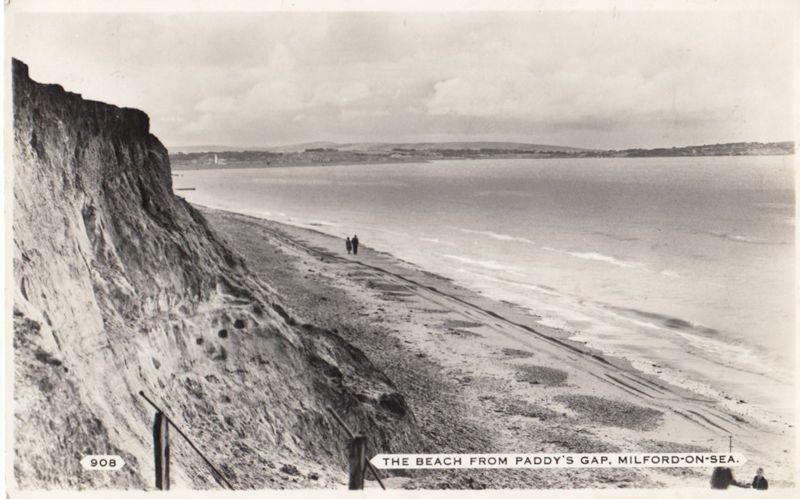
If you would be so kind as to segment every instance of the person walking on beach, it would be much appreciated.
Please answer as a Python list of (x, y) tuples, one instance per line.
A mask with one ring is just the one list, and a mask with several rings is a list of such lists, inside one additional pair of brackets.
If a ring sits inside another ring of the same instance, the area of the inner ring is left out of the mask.
[(359, 242), (357, 235), (354, 235), (351, 241), (353, 253), (355, 255), (357, 255)]
[(763, 468), (759, 467), (757, 470), (756, 475), (753, 480), (752, 484), (752, 488), (758, 490), (768, 490), (768, 484), (767, 479), (763, 475)]
[(351, 241), (349, 237), (347, 237), (345, 243), (347, 254), (350, 254), (353, 247)]

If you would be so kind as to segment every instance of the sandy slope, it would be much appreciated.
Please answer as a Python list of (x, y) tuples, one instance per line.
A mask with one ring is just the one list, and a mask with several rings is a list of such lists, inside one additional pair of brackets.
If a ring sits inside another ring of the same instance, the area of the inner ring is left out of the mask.
[[(750, 479), (757, 465), (765, 467), (774, 487), (791, 479), (792, 428), (761, 426), (721, 407), (718, 403), (639, 373), (620, 360), (603, 357), (580, 344), (566, 340), (563, 332), (538, 325), (532, 315), (510, 304), (495, 302), (388, 255), (363, 247), (357, 257), (345, 255), (343, 241), (318, 232), (222, 211), (202, 209), (213, 227), (235, 246), (262, 280), (283, 290), (284, 302), (297, 314), (335, 331), (366, 352), (370, 359), (394, 381), (414, 412), (425, 439), (416, 452), (468, 451), (485, 452), (728, 451), (728, 435), (733, 435), (735, 451), (744, 453), (751, 462), (734, 471), (739, 479)], [(494, 471), (415, 472), (412, 479), (395, 479), (395, 485), (410, 487), (600, 487), (707, 486), (710, 468), (649, 470)]]
[[(173, 195), (167, 150), (151, 132), (145, 112), (87, 100), (56, 85), (44, 85), (30, 79), (27, 66), (13, 60), (14, 141), (13, 146), (13, 285), (14, 306), (13, 445), (14, 486), (23, 489), (100, 488), (145, 489), (154, 487), (152, 424), (154, 411), (138, 394), (144, 390), (221, 470), (236, 489), (344, 486), (345, 438), (327, 410), (333, 406), (348, 423), (362, 426), (373, 446), (416, 442), (414, 419), (390, 381), (363, 353), (329, 330), (295, 320), (281, 305), (280, 292), (255, 279), (241, 258), (214, 233), (196, 209)], [(173, 432), (171, 477), (176, 487), (219, 488), (203, 461)], [(121, 472), (84, 471), (79, 462), (87, 454), (120, 454), (126, 463)]]

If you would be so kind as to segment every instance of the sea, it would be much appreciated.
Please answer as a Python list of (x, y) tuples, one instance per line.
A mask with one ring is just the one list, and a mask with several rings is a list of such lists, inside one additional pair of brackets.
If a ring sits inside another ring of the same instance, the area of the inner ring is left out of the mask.
[(198, 170), (176, 170), (173, 182), (176, 193), (191, 202), (310, 228), (340, 237), (357, 235), (362, 244), (389, 253), (492, 298), (509, 301), (529, 310), (544, 325), (565, 330), (571, 337), (605, 353), (629, 360), (637, 368), (767, 422), (792, 420), (794, 408), (795, 330), (795, 211), (793, 158), (789, 156), (448, 160), (418, 163)]

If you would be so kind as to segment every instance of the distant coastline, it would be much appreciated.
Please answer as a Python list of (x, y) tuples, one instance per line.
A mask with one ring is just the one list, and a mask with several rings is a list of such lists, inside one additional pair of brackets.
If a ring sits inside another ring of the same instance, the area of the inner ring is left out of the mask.
[(743, 142), (649, 149), (600, 150), (518, 143), (496, 142), (424, 143), (370, 143), (352, 144), (314, 143), (272, 148), (244, 148), (240, 150), (222, 146), (208, 146), (208, 151), (199, 151), (205, 146), (179, 147), (169, 155), (173, 170), (208, 168), (249, 168), (299, 166), (317, 166), (347, 164), (369, 164), (422, 162), (445, 159), (464, 159), (561, 158), (666, 157), (737, 156), (794, 155), (794, 141), (779, 142)]

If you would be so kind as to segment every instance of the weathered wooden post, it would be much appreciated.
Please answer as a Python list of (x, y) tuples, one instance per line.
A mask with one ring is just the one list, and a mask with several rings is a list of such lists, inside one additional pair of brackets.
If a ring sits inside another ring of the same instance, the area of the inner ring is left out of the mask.
[[(350, 466), (350, 477), (349, 486), (350, 490), (358, 490), (363, 489), (365, 470), (368, 467), (379, 484), (385, 491), (385, 487), (376, 469), (367, 458), (366, 437), (359, 435), (355, 435), (351, 429), (347, 426), (332, 408), (328, 407), (327, 409), (334, 419), (344, 430), (351, 440), (348, 445), (348, 458)], [(361, 459), (354, 455), (357, 448), (361, 449)], [(358, 475), (353, 471), (360, 469), (360, 481), (357, 479)], [(363, 443), (358, 442), (359, 439), (363, 439)]]
[(168, 419), (161, 411), (156, 412), (153, 428), (155, 465), (155, 480), (156, 488), (160, 490), (169, 490), (170, 486), (169, 473), (169, 450), (168, 427)]
[(348, 447), (349, 469), (349, 490), (360, 490), (364, 489), (364, 482), (367, 463), (367, 440), (365, 436), (359, 435), (355, 435), (349, 442)]

